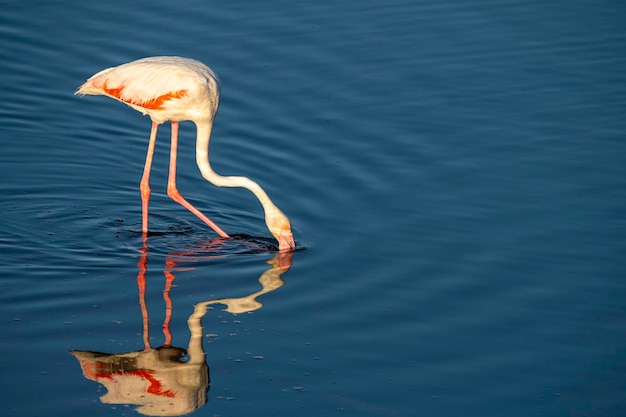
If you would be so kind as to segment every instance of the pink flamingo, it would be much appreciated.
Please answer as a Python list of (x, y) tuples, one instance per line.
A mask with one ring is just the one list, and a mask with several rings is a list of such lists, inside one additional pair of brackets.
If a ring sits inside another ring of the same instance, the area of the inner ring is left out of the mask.
[(145, 239), (148, 233), (148, 205), (150, 194), (149, 179), (158, 125), (166, 121), (171, 121), (171, 143), (170, 162), (167, 193), (171, 198), (185, 207), (213, 229), (221, 237), (227, 238), (230, 236), (185, 199), (181, 195), (176, 186), (176, 165), (179, 121), (193, 121), (197, 126), (196, 161), (203, 177), (216, 186), (241, 187), (248, 189), (257, 197), (264, 209), (266, 226), (279, 243), (279, 251), (292, 251), (295, 247), (290, 221), (286, 216), (271, 200), (266, 193), (257, 183), (246, 177), (240, 176), (221, 176), (211, 169), (208, 156), (209, 142), (214, 118), (218, 108), (220, 87), (218, 78), (214, 72), (201, 62), (187, 58), (162, 56), (146, 58), (103, 70), (91, 77), (74, 94), (104, 95), (120, 101), (145, 115), (149, 115), (152, 121), (152, 126), (144, 170), (140, 185), (142, 201), (142, 231)]

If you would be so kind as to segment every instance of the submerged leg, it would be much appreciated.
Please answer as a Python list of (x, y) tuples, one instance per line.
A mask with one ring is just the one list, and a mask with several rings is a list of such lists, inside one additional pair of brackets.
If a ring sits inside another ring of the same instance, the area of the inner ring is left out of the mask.
[(176, 184), (176, 164), (177, 154), (178, 132), (179, 122), (172, 122), (171, 131), (171, 140), (170, 163), (167, 191), (168, 196), (189, 210), (215, 231), (220, 237), (226, 238), (230, 237), (225, 232), (184, 198), (177, 189)]
[(142, 202), (142, 232), (145, 240), (148, 233), (148, 209), (150, 194), (149, 180), (157, 133), (158, 124), (152, 121), (152, 126), (145, 164), (142, 178), (140, 183), (140, 187)]

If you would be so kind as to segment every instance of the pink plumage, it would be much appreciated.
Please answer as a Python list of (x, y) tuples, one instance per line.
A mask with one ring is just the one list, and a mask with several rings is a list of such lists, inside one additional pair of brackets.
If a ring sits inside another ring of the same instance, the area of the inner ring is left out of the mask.
[(120, 101), (149, 116), (156, 122), (194, 120), (200, 118), (213, 118), (219, 104), (219, 80), (213, 71), (205, 65), (195, 60), (177, 57), (149, 57), (115, 67), (102, 70), (90, 78), (77, 90), (76, 94), (105, 95)]

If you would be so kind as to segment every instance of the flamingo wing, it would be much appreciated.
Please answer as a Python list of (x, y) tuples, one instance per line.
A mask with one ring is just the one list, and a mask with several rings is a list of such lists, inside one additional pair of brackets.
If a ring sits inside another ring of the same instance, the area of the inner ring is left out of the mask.
[[(166, 120), (184, 120), (183, 109), (197, 108), (192, 102), (206, 100), (209, 90), (213, 91), (215, 97), (214, 104), (216, 109), (219, 95), (219, 81), (213, 72), (207, 67), (195, 60), (175, 57), (151, 57), (103, 70), (88, 79), (76, 92), (76, 94), (105, 95), (120, 101), (145, 114), (149, 114), (154, 121), (161, 123)], [(183, 98), (187, 98), (187, 102), (177, 103)]]

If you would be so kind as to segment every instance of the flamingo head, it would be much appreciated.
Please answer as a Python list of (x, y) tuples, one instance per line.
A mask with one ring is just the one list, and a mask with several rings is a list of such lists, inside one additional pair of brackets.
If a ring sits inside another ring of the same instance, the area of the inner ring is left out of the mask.
[(278, 242), (280, 252), (292, 252), (296, 246), (291, 229), (291, 225), (289, 220), (283, 213), (277, 210), (266, 217), (266, 223), (269, 230)]

